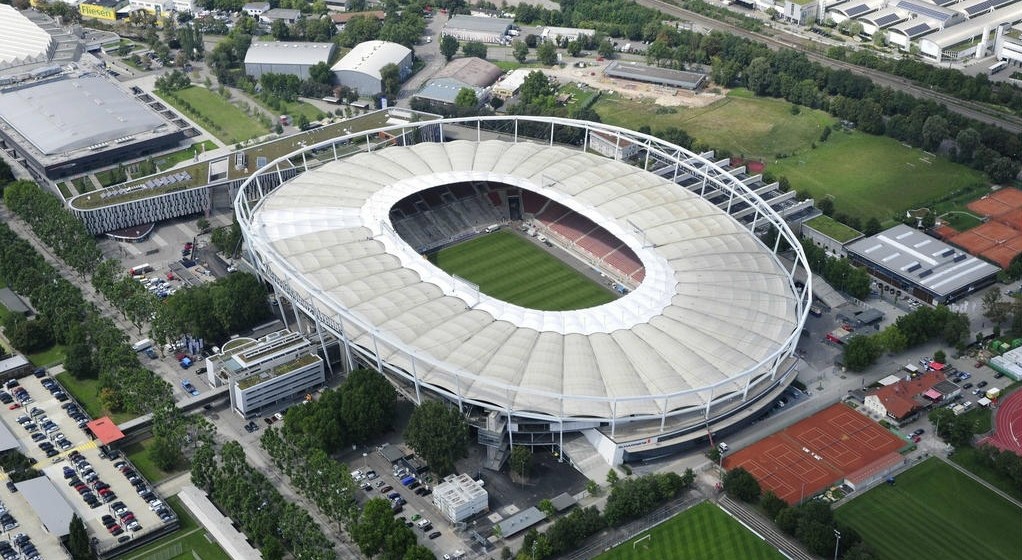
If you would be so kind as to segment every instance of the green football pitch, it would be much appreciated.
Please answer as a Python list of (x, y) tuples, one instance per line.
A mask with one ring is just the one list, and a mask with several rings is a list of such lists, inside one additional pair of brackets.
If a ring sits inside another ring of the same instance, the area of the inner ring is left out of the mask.
[(644, 532), (635, 538), (597, 557), (598, 560), (704, 559), (783, 560), (784, 556), (775, 549), (710, 502), (702, 502), (649, 531)]
[(924, 558), (928, 560), (974, 558), (988, 560), (1017, 560), (1022, 552), (1022, 534), (1019, 529), (1022, 510), (937, 458), (931, 458), (896, 477), (895, 485), (880, 485), (835, 510), (835, 518), (857, 530), (866, 542), (876, 550), (880, 559)]
[(562, 311), (589, 308), (612, 301), (615, 297), (610, 291), (597, 284), (530, 241), (508, 231), (497, 231), (442, 250), (428, 256), (429, 260), (443, 270), (479, 285), (480, 291), (494, 298), (527, 308), (548, 311)]

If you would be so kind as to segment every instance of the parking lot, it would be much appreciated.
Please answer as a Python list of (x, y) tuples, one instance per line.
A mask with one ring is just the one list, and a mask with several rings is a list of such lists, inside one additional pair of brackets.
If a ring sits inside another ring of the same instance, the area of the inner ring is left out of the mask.
[[(8, 382), (0, 396), (0, 417), (5, 425), (18, 439), (22, 453), (36, 462), (35, 468), (45, 474), (70, 507), (86, 524), (90, 534), (98, 540), (97, 548), (104, 549), (124, 543), (175, 520), (173, 514), (151, 490), (150, 486), (120, 454), (107, 455), (92, 437), (87, 425), (90, 420), (81, 409), (44, 370), (37, 370), (37, 374)], [(1, 497), (13, 518), (26, 520), (7, 532), (13, 538), (18, 531), (26, 533), (39, 550), (41, 558), (62, 558), (64, 553), (49, 546), (60, 547), (51, 533), (39, 530), (40, 522), (26, 522), (36, 515), (26, 501), (14, 495)]]

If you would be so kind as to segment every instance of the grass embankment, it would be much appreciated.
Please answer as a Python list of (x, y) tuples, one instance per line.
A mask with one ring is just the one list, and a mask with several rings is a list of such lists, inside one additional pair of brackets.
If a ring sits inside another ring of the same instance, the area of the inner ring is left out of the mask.
[(56, 377), (63, 387), (83, 406), (90, 417), (97, 418), (108, 415), (115, 423), (119, 424), (137, 416), (126, 412), (112, 413), (104, 407), (99, 397), (99, 381), (95, 379), (77, 379), (66, 372), (57, 375)]

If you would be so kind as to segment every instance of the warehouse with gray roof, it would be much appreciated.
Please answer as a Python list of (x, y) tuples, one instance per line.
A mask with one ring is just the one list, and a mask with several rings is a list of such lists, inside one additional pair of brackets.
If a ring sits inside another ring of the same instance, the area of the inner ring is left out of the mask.
[(0, 91), (0, 142), (38, 178), (54, 179), (113, 164), (174, 147), (185, 138), (182, 130), (107, 79), (89, 74), (28, 82)]
[(245, 61), (246, 73), (257, 79), (264, 73), (274, 73), (292, 75), (296, 76), (304, 80), (309, 78), (309, 71), (311, 67), (319, 63), (328, 64), (335, 50), (335, 44), (331, 42), (322, 43), (308, 42), (253, 42), (246, 54)]
[(699, 89), (704, 83), (707, 78), (706, 74), (650, 66), (643, 64), (628, 62), (624, 63), (616, 60), (610, 63), (605, 70), (606, 75), (617, 78), (639, 81), (691, 90)]
[(451, 36), (461, 41), (476, 41), (486, 43), (502, 43), (513, 23), (513, 19), (472, 16), (458, 14), (450, 18), (443, 28), (442, 35)]
[(848, 257), (852, 262), (868, 269), (871, 274), (925, 302), (936, 304), (948, 303), (994, 282), (1000, 268), (968, 254), (907, 225), (900, 224), (892, 228), (873, 236), (856, 241), (846, 246)]

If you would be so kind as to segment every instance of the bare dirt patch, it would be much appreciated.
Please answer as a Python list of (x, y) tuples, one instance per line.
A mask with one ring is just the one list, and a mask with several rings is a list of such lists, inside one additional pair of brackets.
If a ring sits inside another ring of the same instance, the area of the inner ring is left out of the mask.
[(558, 67), (544, 68), (545, 74), (555, 77), (562, 83), (572, 82), (585, 84), (590, 87), (606, 91), (610, 90), (630, 99), (653, 99), (657, 105), (668, 106), (703, 107), (722, 99), (726, 96), (726, 90), (703, 91), (698, 93), (683, 89), (609, 77), (603, 72), (610, 62), (594, 62), (590, 60), (582, 60), (586, 67), (574, 67), (575, 61), (570, 61), (564, 68)]

